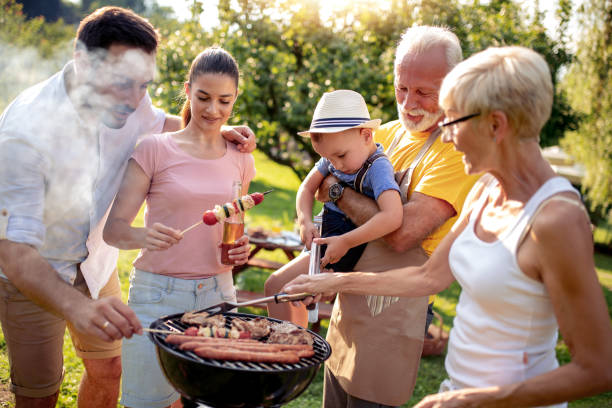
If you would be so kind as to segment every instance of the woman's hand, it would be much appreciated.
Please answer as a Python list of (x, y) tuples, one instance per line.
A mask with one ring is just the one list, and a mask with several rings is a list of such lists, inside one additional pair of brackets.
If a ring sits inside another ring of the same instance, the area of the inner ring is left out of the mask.
[(321, 267), (324, 267), (328, 264), (332, 264), (338, 262), (347, 252), (351, 247), (346, 243), (346, 239), (343, 239), (342, 236), (332, 236), (325, 238), (318, 238), (313, 241), (319, 245), (327, 245), (325, 256), (321, 260)]
[(282, 288), (281, 292), (292, 294), (297, 293), (311, 293), (316, 296), (307, 298), (302, 301), (305, 305), (318, 302), (323, 296), (328, 297), (332, 297), (337, 293), (338, 281), (341, 274), (337, 273), (320, 273), (322, 274), (310, 275), (300, 275), (288, 283)]
[(160, 223), (154, 223), (151, 227), (143, 229), (144, 234), (143, 234), (141, 247), (152, 251), (161, 250), (165, 250), (178, 243), (182, 238), (180, 231), (172, 228)]
[[(495, 396), (499, 390), (499, 387), (489, 387), (487, 388), (469, 388), (458, 390), (444, 392), (427, 396), (420, 401), (414, 408), (457, 408), (480, 407), (484, 408), (498, 406), (495, 401)], [(508, 406), (503, 403), (502, 406)]]
[(249, 239), (247, 235), (244, 235), (237, 240), (236, 241), (236, 247), (229, 250), (228, 253), (228, 258), (232, 261), (234, 265), (243, 265), (248, 261), (251, 248), (249, 243)]
[(311, 246), (312, 240), (319, 237), (318, 231), (314, 225), (310, 220), (306, 220), (300, 224), (300, 237), (306, 248), (310, 250)]

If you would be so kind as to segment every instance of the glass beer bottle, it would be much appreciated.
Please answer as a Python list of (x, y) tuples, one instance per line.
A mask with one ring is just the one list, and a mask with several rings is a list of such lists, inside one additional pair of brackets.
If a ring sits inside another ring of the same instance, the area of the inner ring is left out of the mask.
[[(244, 222), (243, 213), (239, 212), (224, 220), (223, 227), (223, 234), (221, 246), (221, 263), (225, 265), (234, 265), (233, 261), (229, 258), (228, 251), (236, 247), (235, 241), (244, 235)], [(242, 183), (239, 181), (234, 181), (232, 187), (232, 201), (240, 198), (242, 194)]]

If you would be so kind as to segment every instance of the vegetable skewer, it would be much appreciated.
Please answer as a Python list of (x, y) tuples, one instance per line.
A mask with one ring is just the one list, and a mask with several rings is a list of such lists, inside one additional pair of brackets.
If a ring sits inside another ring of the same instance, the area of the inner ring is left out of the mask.
[(262, 202), (265, 195), (273, 191), (274, 190), (269, 190), (262, 193), (257, 192), (242, 196), (241, 198), (234, 200), (223, 205), (216, 205), (214, 209), (204, 212), (202, 219), (194, 224), (181, 231), (181, 235), (182, 235), (203, 223), (209, 225), (213, 225), (226, 219), (239, 212), (244, 212), (249, 209)]

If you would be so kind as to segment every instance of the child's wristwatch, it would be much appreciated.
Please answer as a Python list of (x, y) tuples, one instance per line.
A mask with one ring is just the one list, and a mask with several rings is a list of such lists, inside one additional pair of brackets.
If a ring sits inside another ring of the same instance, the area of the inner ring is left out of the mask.
[(344, 186), (340, 183), (334, 183), (329, 187), (328, 194), (329, 197), (332, 202), (335, 203), (341, 198), (344, 190)]

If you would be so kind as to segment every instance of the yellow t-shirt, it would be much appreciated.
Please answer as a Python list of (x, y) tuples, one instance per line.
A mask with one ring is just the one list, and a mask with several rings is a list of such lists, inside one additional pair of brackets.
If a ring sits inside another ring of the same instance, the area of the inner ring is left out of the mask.
[[(479, 176), (466, 176), (462, 159), (462, 153), (456, 151), (451, 143), (443, 143), (438, 136), (413, 173), (412, 180), (408, 192), (408, 198), (413, 191), (444, 200), (453, 206), (457, 214), (448, 220), (423, 241), (422, 247), (428, 255), (432, 253), (442, 239), (450, 230), (462, 209), (465, 198)], [(385, 124), (375, 131), (374, 140), (382, 144), (386, 150), (400, 131), (404, 134), (389, 158), (395, 171), (403, 171), (409, 167), (428, 138), (431, 133), (408, 132), (398, 120)]]

